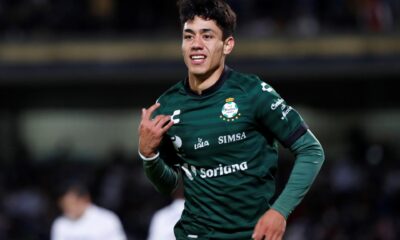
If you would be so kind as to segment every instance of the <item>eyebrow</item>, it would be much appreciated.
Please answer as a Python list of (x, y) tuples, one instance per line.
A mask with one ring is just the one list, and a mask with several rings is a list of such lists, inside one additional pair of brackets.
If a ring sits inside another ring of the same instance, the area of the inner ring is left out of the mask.
[[(215, 32), (211, 29), (207, 28), (203, 29), (202, 30), (201, 28), (200, 33), (205, 33), (210, 32), (214, 33)], [(195, 31), (191, 29), (184, 29), (184, 32), (187, 33), (195, 34)]]

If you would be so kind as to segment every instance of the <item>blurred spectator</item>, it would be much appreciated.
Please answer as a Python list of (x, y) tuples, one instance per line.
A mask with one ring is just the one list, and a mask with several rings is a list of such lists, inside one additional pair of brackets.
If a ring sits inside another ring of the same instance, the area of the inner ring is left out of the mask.
[(164, 207), (156, 212), (153, 216), (150, 224), (148, 240), (175, 240), (174, 229), (175, 224), (177, 223), (181, 216), (184, 206), (183, 187), (181, 183), (172, 195), (173, 201), (169, 205)]
[(54, 222), (51, 231), (51, 240), (77, 239), (98, 240), (125, 240), (126, 238), (122, 225), (118, 217), (112, 212), (95, 205), (91, 202), (91, 198), (89, 192), (86, 187), (79, 183), (72, 183), (74, 184), (69, 184), (61, 190), (61, 194), (59, 200), (59, 204), (64, 216), (58, 217)]

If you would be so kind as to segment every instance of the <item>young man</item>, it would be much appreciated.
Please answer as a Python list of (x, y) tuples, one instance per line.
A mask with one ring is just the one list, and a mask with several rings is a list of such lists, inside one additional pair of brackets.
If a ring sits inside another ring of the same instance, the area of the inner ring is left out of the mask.
[[(145, 173), (160, 192), (167, 193), (173, 191), (180, 176), (183, 177), (186, 202), (182, 217), (175, 227), (175, 235), (177, 239), (232, 239), (239, 240), (254, 239), (259, 240), (264, 239), (273, 240), (282, 239), (286, 226), (286, 219), (303, 198), (317, 175), (324, 160), (322, 147), (297, 112), (283, 100), (272, 87), (255, 76), (237, 72), (225, 66), (225, 58), (233, 50), (235, 43), (233, 34), (236, 23), (236, 15), (224, 0), (183, 0), (179, 2), (180, 16), (183, 28), (182, 50), (184, 61), (188, 69), (188, 77), (165, 92), (152, 107), (142, 110), (142, 118), (139, 128), (139, 154), (143, 160)], [(270, 202), (275, 192), (275, 176), (277, 168), (278, 152), (277, 141), (290, 149), (296, 157), (295, 163), (287, 184), (275, 202)]]
[(54, 240), (80, 239), (95, 240), (127, 240), (121, 223), (118, 217), (113, 212), (97, 206), (92, 203), (89, 192), (83, 184), (75, 183), (74, 183), (64, 185), (60, 192), (59, 205), (64, 215), (59, 217), (53, 223), (51, 231), (51, 239)]

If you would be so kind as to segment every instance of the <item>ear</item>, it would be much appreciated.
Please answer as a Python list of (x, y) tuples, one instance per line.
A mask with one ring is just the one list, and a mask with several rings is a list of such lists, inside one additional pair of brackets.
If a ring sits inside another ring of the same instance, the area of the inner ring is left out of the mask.
[(232, 36), (228, 37), (228, 38), (224, 40), (224, 47), (223, 52), (226, 56), (227, 55), (231, 53), (233, 49), (235, 44), (235, 40), (234, 40), (233, 36)]

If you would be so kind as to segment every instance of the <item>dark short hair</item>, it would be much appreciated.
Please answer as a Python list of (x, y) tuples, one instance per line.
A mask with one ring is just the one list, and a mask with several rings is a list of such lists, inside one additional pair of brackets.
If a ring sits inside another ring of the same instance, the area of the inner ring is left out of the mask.
[(59, 184), (56, 194), (57, 199), (59, 199), (63, 198), (66, 194), (70, 193), (74, 193), (77, 196), (81, 197), (85, 197), (90, 196), (90, 192), (88, 187), (84, 182), (75, 180), (68, 180)]
[(230, 36), (233, 36), (236, 26), (236, 14), (227, 3), (223, 0), (178, 0), (177, 4), (179, 9), (180, 19), (182, 26), (189, 20), (193, 20), (195, 16), (199, 16), (207, 20), (214, 20), (221, 29), (223, 33), (223, 40)]

